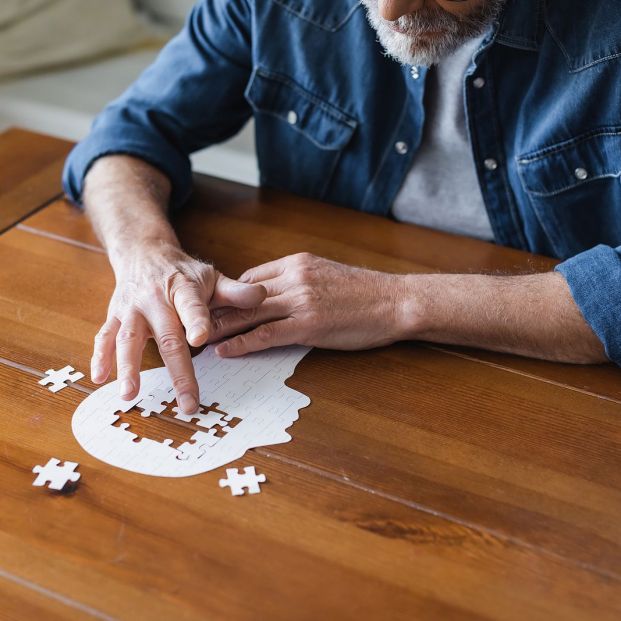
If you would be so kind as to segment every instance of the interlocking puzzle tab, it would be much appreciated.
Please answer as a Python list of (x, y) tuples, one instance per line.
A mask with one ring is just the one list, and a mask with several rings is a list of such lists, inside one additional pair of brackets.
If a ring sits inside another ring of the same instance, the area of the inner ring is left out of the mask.
[(74, 472), (78, 465), (76, 462), (66, 462), (60, 467), (60, 460), (51, 457), (45, 466), (37, 465), (31, 471), (38, 474), (32, 485), (39, 487), (43, 486), (49, 483), (48, 488), (53, 490), (62, 491), (68, 483), (76, 483), (81, 477), (80, 473)]
[(141, 416), (146, 418), (154, 414), (161, 414), (174, 399), (174, 394), (170, 391), (166, 391), (159, 389), (154, 389), (147, 396), (136, 404), (136, 407), (141, 410)]
[(231, 494), (235, 496), (245, 495), (244, 488), (247, 489), (249, 494), (256, 494), (261, 492), (260, 483), (266, 482), (266, 476), (263, 474), (257, 475), (254, 466), (244, 468), (244, 474), (239, 474), (239, 470), (235, 468), (226, 469), (227, 478), (218, 480), (220, 488), (230, 487)]
[(76, 372), (74, 368), (68, 365), (59, 370), (50, 369), (46, 371), (46, 376), (38, 382), (40, 385), (45, 386), (51, 384), (48, 388), (51, 392), (56, 393), (68, 386), (68, 382), (72, 383), (84, 378), (84, 374), (80, 372)]

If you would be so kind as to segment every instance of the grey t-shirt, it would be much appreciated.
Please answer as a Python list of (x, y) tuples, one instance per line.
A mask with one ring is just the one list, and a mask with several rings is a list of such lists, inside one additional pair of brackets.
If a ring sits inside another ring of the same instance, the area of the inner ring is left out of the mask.
[(397, 220), (486, 240), (493, 240), (493, 234), (478, 182), (466, 124), (463, 89), (464, 74), (484, 37), (469, 41), (428, 72), (424, 104), (426, 116), (421, 146), (392, 206), (392, 213)]

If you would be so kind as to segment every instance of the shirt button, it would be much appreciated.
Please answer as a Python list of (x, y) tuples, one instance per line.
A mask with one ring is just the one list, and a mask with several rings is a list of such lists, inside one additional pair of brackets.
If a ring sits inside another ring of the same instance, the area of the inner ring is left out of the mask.
[(585, 168), (579, 167), (580, 168), (576, 168), (574, 172), (575, 176), (578, 180), (585, 180), (588, 178), (589, 174), (587, 170)]
[(411, 74), (412, 78), (416, 80), (419, 79), (420, 75), (420, 71), (418, 67), (416, 66), (412, 66), (411, 69)]
[(474, 79), (472, 83), (475, 88), (480, 89), (484, 87), (485, 83), (486, 83), (484, 78), (482, 77), (478, 77)]
[(287, 120), (290, 125), (294, 125), (296, 124), (298, 120), (298, 116), (296, 112), (294, 110), (290, 110), (287, 116)]
[(397, 141), (394, 146), (397, 153), (401, 155), (405, 155), (408, 151), (408, 144), (402, 141)]
[(486, 169), (490, 171), (495, 171), (498, 167), (498, 161), (492, 158), (488, 158), (484, 160), (484, 165)]

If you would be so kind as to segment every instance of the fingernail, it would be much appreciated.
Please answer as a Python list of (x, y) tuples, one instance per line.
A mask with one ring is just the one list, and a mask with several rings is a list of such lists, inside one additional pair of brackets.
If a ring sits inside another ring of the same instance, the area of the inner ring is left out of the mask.
[(179, 396), (178, 402), (181, 409), (185, 413), (193, 413), (197, 411), (198, 407), (198, 403), (195, 397), (189, 393), (185, 393)]
[(102, 367), (98, 366), (92, 367), (91, 374), (93, 381), (97, 381), (102, 375), (103, 371)]
[(191, 328), (188, 334), (188, 341), (194, 341), (205, 335), (206, 330), (203, 328), (205, 327), (197, 326), (196, 326)]
[(128, 381), (127, 379), (122, 381), (121, 388), (121, 396), (128, 395), (133, 391), (134, 387), (133, 383), (129, 380)]

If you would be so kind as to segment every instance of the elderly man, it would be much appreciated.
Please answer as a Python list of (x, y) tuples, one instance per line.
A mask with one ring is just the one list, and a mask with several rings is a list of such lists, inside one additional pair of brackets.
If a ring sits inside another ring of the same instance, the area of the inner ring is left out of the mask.
[[(107, 319), (97, 336), (92, 363), (93, 381), (105, 382), (116, 359), (123, 398), (137, 395), (142, 351), (147, 338), (154, 338), (171, 375), (181, 409), (194, 411), (199, 397), (188, 346), (217, 341), (220, 356), (235, 356), (272, 346), (296, 343), (339, 349), (365, 349), (407, 338), (470, 345), (546, 359), (578, 363), (621, 362), (621, 335), (618, 329), (621, 301), (621, 127), (621, 10), (616, 0), (336, 0), (200, 0), (190, 15), (185, 27), (129, 90), (104, 110), (67, 162), (64, 179), (67, 195), (84, 206), (108, 252), (117, 280)], [(348, 266), (303, 253), (251, 268), (236, 282), (183, 252), (167, 219), (167, 209), (182, 206), (192, 189), (188, 153), (233, 136), (253, 116), (262, 184), (365, 211), (552, 256), (564, 260), (553, 273), (520, 276), (387, 274)]]

